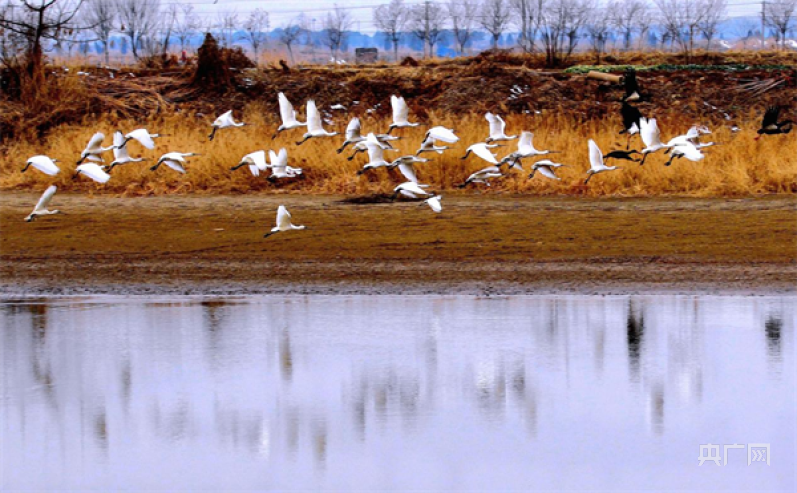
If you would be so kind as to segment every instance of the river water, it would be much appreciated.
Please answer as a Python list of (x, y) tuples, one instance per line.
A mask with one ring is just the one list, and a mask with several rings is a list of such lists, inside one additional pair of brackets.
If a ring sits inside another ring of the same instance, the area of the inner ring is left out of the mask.
[[(267, 296), (222, 298), (127, 298), (102, 297), (5, 300), (0, 303), (0, 490), (172, 490), (580, 490), (794, 490), (796, 485), (795, 297), (673, 296), (545, 296), (482, 298), (466, 296)], [(717, 444), (720, 459), (699, 464), (698, 457), (711, 455)]]

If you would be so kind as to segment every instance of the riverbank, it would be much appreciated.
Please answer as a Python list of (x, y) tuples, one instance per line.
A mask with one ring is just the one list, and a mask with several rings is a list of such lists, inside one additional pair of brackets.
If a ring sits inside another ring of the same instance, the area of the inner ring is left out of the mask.
[[(259, 195), (233, 196), (167, 196), (136, 198), (59, 194), (51, 206), (65, 213), (26, 223), (22, 220), (39, 198), (34, 194), (13, 192), (0, 195), (0, 293), (5, 295), (102, 294), (248, 294), (252, 293), (481, 294), (680, 292), (768, 294), (794, 292), (797, 275), (797, 199), (779, 196), (732, 200), (676, 198), (616, 199), (545, 198), (505, 195), (480, 196), (449, 194), (443, 199), (444, 211), (439, 215), (416, 203), (344, 204), (341, 196)], [(286, 204), (295, 223), (308, 225), (308, 230), (261, 237), (273, 224), (277, 205)]]

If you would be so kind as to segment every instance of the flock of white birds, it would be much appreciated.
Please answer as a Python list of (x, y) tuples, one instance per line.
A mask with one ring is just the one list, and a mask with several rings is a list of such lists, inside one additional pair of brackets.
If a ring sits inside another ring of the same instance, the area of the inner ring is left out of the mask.
[[(348, 159), (352, 161), (358, 153), (367, 152), (368, 161), (357, 174), (362, 174), (378, 168), (397, 168), (407, 181), (394, 187), (394, 199), (400, 195), (421, 200), (437, 213), (442, 211), (442, 196), (429, 191), (429, 185), (419, 183), (414, 166), (430, 161), (421, 155), (428, 153), (443, 154), (459, 141), (453, 129), (437, 126), (428, 129), (418, 151), (387, 161), (385, 153), (398, 151), (391, 143), (401, 138), (391, 135), (392, 130), (429, 125), (410, 121), (409, 108), (403, 97), (393, 95), (391, 99), (393, 121), (385, 134), (371, 133), (363, 135), (359, 118), (352, 118), (346, 129), (344, 142), (337, 152), (341, 153), (350, 145), (354, 152)], [(523, 170), (522, 160), (560, 152), (549, 150), (539, 150), (534, 147), (532, 132), (524, 131), (517, 135), (506, 135), (506, 122), (498, 115), (489, 112), (484, 116), (489, 124), (489, 135), (484, 141), (470, 145), (462, 159), (466, 159), (473, 155), (489, 164), (469, 176), (460, 187), (476, 184), (490, 185), (490, 181), (506, 175), (502, 168)], [(660, 151), (670, 154), (669, 166), (673, 159), (701, 160), (705, 157), (701, 149), (716, 144), (699, 142), (700, 135), (711, 133), (705, 126), (694, 126), (685, 134), (663, 142), (655, 119), (640, 117), (632, 124), (628, 125), (624, 132), (640, 135), (645, 148), (641, 150), (641, 162), (631, 156), (638, 151), (613, 151), (605, 156), (591, 138), (588, 142), (590, 167), (587, 172), (586, 185), (594, 175), (621, 168), (606, 165), (604, 159), (625, 159), (643, 164), (648, 155)], [(105, 136), (101, 133), (94, 134), (80, 157), (73, 178), (83, 176), (100, 183), (109, 182), (114, 167), (145, 161), (142, 157), (132, 158), (127, 145), (133, 140), (149, 150), (155, 149), (155, 139), (164, 136), (144, 129), (138, 129), (125, 134), (118, 130), (113, 136), (113, 146), (103, 147)], [(299, 121), (292, 105), (283, 93), (278, 94), (281, 122), (274, 137), (283, 132), (304, 127), (306, 131), (296, 145), (301, 145), (309, 139), (334, 137), (339, 133), (327, 131), (314, 100), (306, 103), (306, 122)], [(270, 180), (296, 178), (302, 174), (302, 169), (288, 166), (288, 151), (284, 147), (277, 152), (268, 150), (268, 161), (264, 150), (246, 154), (232, 170), (246, 166), (255, 177), (271, 169)], [(186, 173), (187, 158), (199, 155), (195, 153), (167, 152), (150, 168), (153, 172), (163, 165), (179, 173)], [(48, 175), (57, 175), (60, 171), (57, 160), (43, 155), (30, 157), (22, 172), (32, 167)], [(538, 173), (548, 179), (557, 180), (556, 169), (566, 165), (543, 158), (532, 164), (529, 179)], [(26, 221), (31, 221), (40, 216), (60, 213), (47, 208), (57, 189), (53, 184), (45, 192)], [(280, 204), (277, 213), (276, 225), (266, 236), (279, 232), (306, 228), (292, 224), (290, 213)], [(231, 110), (214, 120), (209, 140), (213, 140), (218, 131), (247, 125), (234, 120)], [(492, 150), (518, 139), (517, 149), (499, 160)], [(102, 156), (109, 151), (113, 152), (114, 160), (106, 166)]]

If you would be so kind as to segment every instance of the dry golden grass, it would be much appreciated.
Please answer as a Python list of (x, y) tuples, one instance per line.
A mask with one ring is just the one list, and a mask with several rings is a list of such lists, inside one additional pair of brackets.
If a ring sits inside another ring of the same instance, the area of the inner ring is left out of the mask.
[[(355, 172), (368, 160), (363, 154), (348, 162), (349, 148), (342, 155), (335, 152), (345, 138), (341, 135), (333, 138), (311, 139), (297, 148), (302, 129), (284, 132), (272, 142), (275, 116), (266, 113), (258, 103), (249, 104), (242, 118), (252, 126), (220, 131), (212, 143), (207, 138), (213, 117), (182, 113), (161, 114), (146, 121), (108, 117), (55, 128), (42, 143), (18, 142), (7, 145), (0, 167), (0, 185), (2, 189), (42, 190), (52, 182), (60, 189), (134, 196), (173, 193), (245, 193), (249, 192), (366, 194), (387, 192), (404, 180), (397, 171), (377, 170), (358, 177)], [(706, 159), (697, 163), (680, 160), (665, 168), (666, 157), (660, 152), (649, 157), (644, 167), (624, 160), (616, 163), (624, 169), (595, 176), (587, 187), (582, 186), (589, 165), (586, 139), (593, 138), (604, 152), (625, 147), (625, 136), (618, 136), (619, 120), (591, 121), (582, 125), (568, 115), (544, 114), (507, 115), (507, 132), (533, 131), (536, 148), (560, 150), (552, 159), (570, 165), (558, 171), (561, 181), (552, 181), (537, 174), (531, 181), (527, 178), (532, 159), (525, 160), (525, 172), (511, 171), (508, 177), (496, 180), (489, 191), (546, 195), (631, 196), (677, 195), (726, 197), (771, 193), (794, 193), (797, 189), (797, 140), (793, 135), (767, 136), (756, 142), (757, 115), (749, 114), (739, 133), (733, 134), (727, 126), (714, 127), (710, 140), (724, 144), (706, 149)], [(169, 136), (158, 140), (156, 151), (148, 151), (132, 141), (129, 146), (132, 156), (146, 156), (150, 162), (127, 164), (114, 170), (112, 180), (102, 186), (84, 178), (72, 179), (75, 163), (91, 135), (97, 131), (105, 132), (107, 146), (115, 129), (126, 131), (142, 127)], [(473, 172), (488, 164), (476, 157), (460, 160), (467, 146), (487, 137), (487, 125), (482, 115), (455, 118), (430, 112), (430, 123), (454, 128), (462, 140), (442, 156), (426, 154), (433, 160), (417, 167), (420, 180), (436, 190), (452, 190)], [(288, 148), (289, 165), (304, 168), (305, 179), (272, 184), (262, 177), (253, 177), (245, 167), (233, 173), (230, 169), (241, 157), (256, 150)], [(162, 154), (169, 151), (196, 152), (203, 156), (190, 159), (185, 176), (163, 167), (153, 173), (148, 167)], [(33, 169), (23, 174), (21, 170), (29, 156), (44, 154), (60, 160), (62, 173), (51, 178)], [(402, 152), (386, 153), (386, 158), (415, 153), (425, 132), (422, 127), (395, 132), (403, 138), (395, 144)], [(692, 123), (670, 113), (658, 117), (664, 140), (685, 132)], [(389, 121), (367, 117), (361, 119), (364, 132), (386, 131)], [(333, 112), (334, 124), (327, 127), (343, 133), (348, 119), (344, 112)], [(499, 158), (516, 149), (516, 140), (498, 152)], [(639, 139), (635, 136), (631, 147), (640, 149)]]

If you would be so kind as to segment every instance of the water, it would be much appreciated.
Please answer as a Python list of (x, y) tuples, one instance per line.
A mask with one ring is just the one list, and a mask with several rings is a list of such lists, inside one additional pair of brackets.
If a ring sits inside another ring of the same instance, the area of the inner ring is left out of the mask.
[[(795, 334), (797, 298), (651, 296), (629, 297), (372, 297), (276, 296), (220, 299), (80, 298), (10, 301), (0, 304), (0, 490), (276, 490), (280, 489), (381, 490), (672, 490), (795, 490)], [(747, 464), (747, 449), (728, 449), (728, 466), (698, 465), (700, 444), (770, 443), (770, 463)]]

